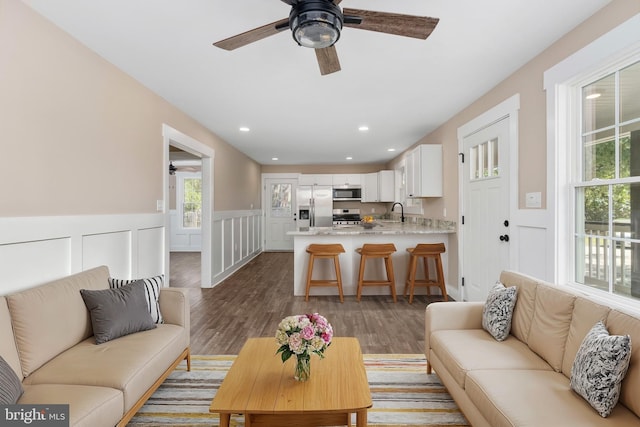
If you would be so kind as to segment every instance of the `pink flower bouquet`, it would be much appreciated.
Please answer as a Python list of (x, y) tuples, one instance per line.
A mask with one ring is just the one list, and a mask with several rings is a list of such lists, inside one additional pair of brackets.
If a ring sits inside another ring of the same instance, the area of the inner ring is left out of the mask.
[(308, 358), (312, 354), (316, 354), (323, 359), (324, 352), (331, 343), (333, 335), (333, 330), (327, 319), (318, 313), (311, 314), (290, 316), (283, 319), (280, 323), (276, 332), (276, 340), (280, 346), (276, 353), (280, 353), (283, 363), (293, 355), (300, 356)]

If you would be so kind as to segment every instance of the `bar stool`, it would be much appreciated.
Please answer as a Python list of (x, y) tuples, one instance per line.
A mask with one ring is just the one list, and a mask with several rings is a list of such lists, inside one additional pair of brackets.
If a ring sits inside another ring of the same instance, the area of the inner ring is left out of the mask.
[[(410, 293), (409, 302), (411, 305), (413, 298), (415, 286), (426, 286), (427, 290), (427, 295), (431, 296), (430, 289), (431, 286), (436, 286), (440, 288), (444, 301), (448, 301), (442, 265), (441, 254), (445, 252), (445, 247), (444, 243), (438, 243), (434, 244), (419, 244), (413, 248), (406, 248), (410, 255), (407, 277), (403, 294), (406, 296), (408, 289)], [(423, 258), (423, 262), (425, 278), (420, 280), (416, 279), (416, 275), (418, 258)], [(436, 270), (436, 276), (434, 281), (430, 277), (428, 263), (428, 259), (434, 259)]]
[[(363, 286), (389, 286), (390, 288), (394, 303), (397, 301), (396, 295), (393, 265), (391, 257), (392, 253), (396, 252), (396, 248), (394, 244), (391, 243), (387, 244), (363, 244), (362, 248), (355, 249), (361, 255), (358, 279), (357, 296), (357, 300), (360, 301)], [(384, 261), (386, 272), (386, 280), (364, 280), (365, 263), (368, 258), (382, 258)]]
[[(346, 252), (341, 244), (310, 244), (305, 251), (310, 254), (309, 259), (306, 283), (306, 292), (305, 301), (309, 301), (309, 291), (312, 286), (328, 287), (329, 286), (337, 286), (341, 304), (343, 301), (343, 292), (339, 259), (339, 254)], [(320, 280), (312, 279), (313, 268), (315, 260), (319, 258), (333, 259), (336, 276), (336, 280)]]

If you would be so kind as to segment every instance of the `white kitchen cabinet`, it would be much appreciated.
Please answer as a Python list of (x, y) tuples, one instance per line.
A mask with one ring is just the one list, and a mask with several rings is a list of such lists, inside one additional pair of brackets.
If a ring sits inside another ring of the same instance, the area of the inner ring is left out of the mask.
[(442, 197), (443, 193), (443, 189), (442, 146), (435, 144), (424, 144), (417, 147), (407, 156), (406, 167), (406, 195), (408, 198), (431, 197)]
[(300, 185), (333, 185), (333, 174), (302, 174), (299, 176), (298, 183)]
[(362, 186), (361, 174), (333, 174), (332, 185), (335, 187)]
[(380, 172), (364, 174), (362, 176), (362, 202), (394, 202), (395, 192), (394, 184), (395, 180), (394, 171), (390, 170), (385, 170)]

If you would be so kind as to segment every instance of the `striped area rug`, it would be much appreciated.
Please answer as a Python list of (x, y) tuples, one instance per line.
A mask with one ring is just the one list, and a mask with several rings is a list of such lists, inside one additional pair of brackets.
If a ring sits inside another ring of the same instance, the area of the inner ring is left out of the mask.
[[(382, 427), (425, 426), (468, 426), (469, 424), (435, 374), (427, 375), (424, 355), (405, 355), (397, 354), (375, 355), (363, 355), (374, 406), (368, 411), (368, 425)], [(219, 426), (218, 414), (209, 414), (208, 410), (212, 399), (236, 356), (192, 356), (192, 370), (188, 373), (184, 362), (174, 371), (127, 425), (143, 427), (169, 425), (176, 426)], [(232, 416), (231, 427), (244, 427), (243, 416)], [(355, 425), (355, 416), (351, 424)]]

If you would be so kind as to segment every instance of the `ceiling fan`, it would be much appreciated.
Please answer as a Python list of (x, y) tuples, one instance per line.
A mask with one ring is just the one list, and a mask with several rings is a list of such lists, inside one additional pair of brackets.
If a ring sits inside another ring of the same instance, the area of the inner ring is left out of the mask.
[(300, 46), (314, 48), (320, 68), (320, 73), (324, 75), (340, 71), (340, 64), (334, 44), (338, 41), (343, 26), (366, 30), (422, 39), (426, 39), (432, 32), (439, 22), (438, 18), (426, 17), (356, 9), (340, 9), (339, 4), (343, 0), (280, 0), (292, 7), (289, 17), (245, 32), (214, 43), (214, 46), (230, 51), (273, 35), (290, 28), (294, 39)]

